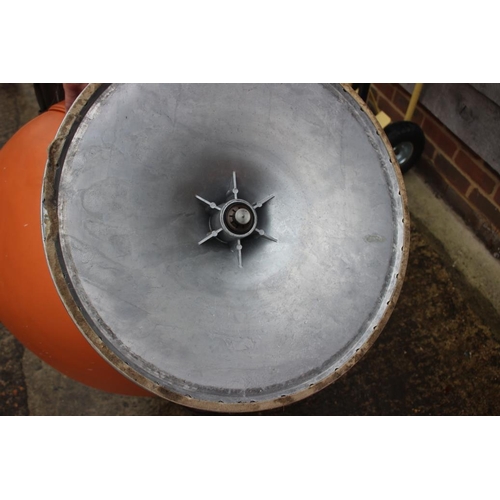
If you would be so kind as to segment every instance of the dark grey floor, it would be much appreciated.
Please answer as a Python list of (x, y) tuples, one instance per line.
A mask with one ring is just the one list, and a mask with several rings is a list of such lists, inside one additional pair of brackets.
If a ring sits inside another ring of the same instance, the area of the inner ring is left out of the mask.
[[(316, 395), (299, 403), (263, 414), (281, 415), (500, 415), (500, 318), (487, 299), (477, 292), (456, 269), (441, 245), (427, 230), (425, 220), (420, 221), (413, 213), (411, 250), (406, 280), (397, 306), (387, 326), (371, 350), (350, 372), (337, 382)], [(199, 415), (204, 414), (155, 398), (135, 398), (112, 395), (88, 388), (61, 375), (24, 349), (9, 332), (0, 328), (0, 415)], [(27, 120), (36, 115), (37, 109), (30, 85), (1, 85), (0, 90), (0, 145)]]

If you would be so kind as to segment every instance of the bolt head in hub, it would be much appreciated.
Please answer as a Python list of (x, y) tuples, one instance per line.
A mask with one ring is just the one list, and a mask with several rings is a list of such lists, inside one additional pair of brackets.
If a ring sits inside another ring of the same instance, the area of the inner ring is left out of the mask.
[(240, 237), (248, 235), (248, 233), (254, 230), (257, 220), (256, 214), (255, 212), (249, 203), (243, 200), (234, 200), (225, 206), (222, 211), (221, 217), (227, 230), (231, 233)]
[(249, 223), (251, 219), (251, 215), (249, 211), (245, 208), (241, 208), (236, 211), (235, 216), (235, 220), (238, 224), (243, 225), (245, 225)]

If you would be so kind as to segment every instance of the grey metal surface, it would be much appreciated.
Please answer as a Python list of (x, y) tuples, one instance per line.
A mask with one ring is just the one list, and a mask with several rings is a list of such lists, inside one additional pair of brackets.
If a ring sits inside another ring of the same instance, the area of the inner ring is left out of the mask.
[[(374, 331), (387, 319), (405, 263), (405, 210), (400, 184), (385, 143), (361, 105), (340, 86), (321, 85), (233, 84), (112, 85), (94, 102), (67, 143), (57, 194), (58, 230), (66, 279), (79, 309), (106, 348), (131, 369), (142, 379), (192, 401), (191, 405), (203, 407), (204, 403), (269, 403), (283, 396), (306, 394), (311, 385), (319, 385), (356, 359), (356, 353), (373, 340)], [(195, 196), (221, 204), (221, 186), (226, 186), (234, 171), (238, 176), (239, 198), (258, 201), (273, 193), (276, 198), (259, 208), (259, 228), (279, 239), (277, 244), (247, 237), (245, 241), (245, 265), (240, 269), (220, 242), (211, 240), (199, 246), (200, 235), (207, 234), (207, 213)], [(90, 339), (102, 353), (102, 346)]]
[(231, 189), (227, 192), (223, 203), (218, 204), (214, 202), (210, 202), (196, 194), (196, 198), (206, 204), (206, 209), (210, 214), (208, 218), (209, 233), (201, 240), (197, 243), (200, 245), (213, 238), (217, 239), (228, 246), (231, 250), (237, 254), (239, 268), (242, 268), (242, 251), (243, 247), (242, 242), (245, 238), (258, 235), (270, 241), (277, 242), (277, 239), (267, 234), (264, 230), (257, 227), (258, 218), (256, 210), (274, 198), (274, 195), (270, 195), (259, 201), (252, 204), (247, 201), (238, 198), (237, 177), (234, 171), (232, 175)]

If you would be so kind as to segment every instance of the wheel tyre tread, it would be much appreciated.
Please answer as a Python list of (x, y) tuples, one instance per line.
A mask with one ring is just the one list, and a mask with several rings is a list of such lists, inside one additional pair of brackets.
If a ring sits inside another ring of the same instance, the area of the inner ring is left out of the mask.
[(399, 143), (406, 142), (411, 142), (414, 148), (412, 154), (409, 159), (400, 166), (402, 173), (406, 173), (418, 160), (422, 154), (425, 144), (425, 137), (423, 131), (416, 123), (408, 121), (399, 121), (387, 125), (384, 130), (393, 148), (395, 148)]

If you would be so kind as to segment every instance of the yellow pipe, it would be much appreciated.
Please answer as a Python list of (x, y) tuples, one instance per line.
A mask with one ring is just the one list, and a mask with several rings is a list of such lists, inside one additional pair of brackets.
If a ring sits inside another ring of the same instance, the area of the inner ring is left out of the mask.
[(375, 99), (373, 95), (372, 89), (371, 85), (370, 87), (367, 101), (370, 101), (373, 106), (375, 113), (373, 114), (377, 115), (380, 111), (380, 110)]
[(422, 89), (423, 85), (422, 83), (416, 83), (412, 93), (410, 101), (404, 119), (406, 121), (411, 121)]

